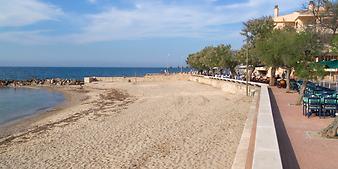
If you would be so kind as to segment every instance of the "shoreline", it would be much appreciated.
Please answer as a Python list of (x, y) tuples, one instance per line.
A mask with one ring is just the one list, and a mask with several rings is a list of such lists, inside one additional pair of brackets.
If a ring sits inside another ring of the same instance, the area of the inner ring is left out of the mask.
[[(14, 135), (18, 133), (26, 132), (30, 129), (34, 127), (33, 124), (51, 116), (56, 115), (61, 111), (76, 105), (76, 104), (80, 104), (81, 100), (86, 99), (84, 95), (78, 92), (70, 91), (69, 92), (70, 86), (63, 86), (59, 87), (53, 86), (21, 86), (19, 88), (43, 89), (45, 89), (52, 92), (57, 92), (62, 93), (63, 97), (64, 95), (64, 100), (58, 104), (54, 106), (37, 111), (32, 114), (20, 117), (16, 119), (0, 124), (0, 140), (7, 137), (11, 135)], [(75, 88), (75, 86), (71, 86), (74, 88)]]

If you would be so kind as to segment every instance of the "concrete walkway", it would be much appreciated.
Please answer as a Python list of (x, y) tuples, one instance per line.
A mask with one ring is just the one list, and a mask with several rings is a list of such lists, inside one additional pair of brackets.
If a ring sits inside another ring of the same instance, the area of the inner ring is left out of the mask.
[(285, 93), (285, 89), (280, 89), (273, 87), (270, 91), (271, 102), (276, 128), (282, 161), (284, 168), (293, 169), (301, 168), (308, 169), (333, 169), (338, 167), (338, 139), (326, 139), (319, 137), (317, 133), (328, 125), (334, 119), (328, 117), (324, 119), (320, 119), (314, 116), (308, 118), (302, 115), (302, 106), (295, 106), (296, 101), (298, 94), (296, 93)]

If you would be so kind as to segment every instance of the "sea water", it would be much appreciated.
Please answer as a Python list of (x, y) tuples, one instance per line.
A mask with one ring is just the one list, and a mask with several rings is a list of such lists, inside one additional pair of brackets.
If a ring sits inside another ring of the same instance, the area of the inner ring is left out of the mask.
[(0, 80), (26, 80), (36, 78), (36, 79), (57, 78), (83, 80), (84, 77), (90, 77), (94, 76), (99, 77), (125, 76), (129, 77), (132, 76), (143, 76), (147, 74), (154, 73), (161, 73), (165, 71), (172, 73), (183, 72), (187, 72), (191, 70), (188, 68), (129, 68), (122, 68), (124, 67), (117, 68), (89, 67), (0, 67)]
[[(121, 68), (85, 67), (0, 67), (0, 80), (26, 80), (36, 78), (36, 79), (57, 78), (81, 80), (85, 77), (89, 77), (93, 76), (100, 77), (125, 76), (143, 76), (150, 73), (159, 73), (168, 72), (173, 73), (190, 71), (190, 68)], [(53, 92), (44, 89), (12, 88), (0, 88), (0, 123), (6, 122), (34, 114), (55, 106), (63, 101), (64, 97), (61, 93)]]
[(64, 95), (58, 92), (54, 92), (46, 89), (19, 88), (18, 88), (0, 88), (0, 124), (14, 120), (31, 115), (35, 113), (45, 111), (63, 102), (64, 100)]

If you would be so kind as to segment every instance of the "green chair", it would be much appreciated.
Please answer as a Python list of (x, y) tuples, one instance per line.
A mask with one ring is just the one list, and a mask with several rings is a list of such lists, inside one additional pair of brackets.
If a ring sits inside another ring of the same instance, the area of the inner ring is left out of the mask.
[(308, 118), (313, 114), (315, 113), (317, 115), (321, 115), (322, 111), (321, 102), (321, 98), (316, 96), (311, 96), (313, 97), (308, 97), (308, 99), (306, 107), (306, 115)]
[(328, 97), (324, 98), (324, 103), (322, 107), (321, 115), (324, 115), (324, 119), (326, 115), (328, 115), (332, 117), (334, 117), (336, 113), (337, 109), (337, 98), (333, 97)]

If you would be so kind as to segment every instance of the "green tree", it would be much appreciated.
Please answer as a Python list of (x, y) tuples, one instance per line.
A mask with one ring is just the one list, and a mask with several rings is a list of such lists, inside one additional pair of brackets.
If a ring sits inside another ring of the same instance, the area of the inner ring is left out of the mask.
[(302, 48), (298, 45), (300, 45), (297, 41), (298, 36), (297, 32), (293, 29), (286, 29), (284, 30), (280, 30), (277, 36), (281, 36), (277, 39), (279, 39), (278, 46), (278, 54), (281, 58), (281, 62), (280, 66), (285, 69), (286, 69), (286, 82), (287, 86), (286, 87), (286, 91), (289, 92), (290, 90), (290, 75), (292, 70), (296, 64), (298, 60), (300, 55), (302, 54), (298, 48)]
[(327, 10), (326, 13), (327, 17), (324, 20), (323, 26), (331, 30), (334, 37), (334, 35), (336, 35), (338, 27), (338, 1), (326, 1), (326, 6)]
[(188, 65), (200, 71), (205, 70), (210, 71), (208, 70), (213, 70), (214, 67), (223, 68), (229, 68), (232, 73), (235, 74), (235, 66), (236, 68), (238, 62), (234, 56), (234, 52), (231, 49), (231, 45), (226, 45), (222, 44), (215, 47), (211, 46), (209, 46), (204, 48), (200, 51), (189, 55), (186, 61)]
[(284, 66), (282, 57), (281, 56), (285, 54), (285, 45), (286, 43), (284, 38), (286, 37), (281, 30), (273, 30), (266, 38), (262, 38), (256, 41), (255, 46), (255, 51), (260, 58), (261, 61), (267, 66), (271, 67), (271, 71), (270, 84), (272, 87), (275, 83), (275, 72), (278, 67), (280, 67)]
[(261, 65), (261, 62), (259, 57), (255, 51), (255, 49), (254, 48), (249, 46), (248, 44), (244, 44), (241, 49), (237, 51), (235, 55), (238, 62), (238, 63), (245, 64), (246, 64), (246, 59), (248, 51), (249, 51), (248, 64), (252, 66), (253, 68), (257, 66)]
[(246, 22), (243, 23), (244, 26), (241, 32), (241, 35), (245, 36), (248, 41), (248, 43), (254, 46), (256, 40), (263, 38), (265, 38), (273, 31), (274, 27), (274, 22), (271, 16), (265, 16), (260, 18), (255, 19), (251, 19)]
[(211, 70), (215, 67), (218, 67), (221, 59), (221, 56), (217, 53), (215, 52), (217, 52), (213, 46), (210, 46), (206, 47), (200, 52), (202, 56), (201, 59), (202, 63), (210, 70)]
[[(298, 33), (293, 29), (287, 29), (279, 30), (277, 29), (272, 31), (268, 37), (261, 39), (256, 42), (256, 51), (260, 57), (260, 59), (265, 65), (273, 67), (271, 73), (274, 74), (277, 67), (281, 67), (287, 69), (287, 90), (291, 89), (290, 88), (290, 73), (293, 67), (295, 68), (295, 72), (297, 76), (305, 81), (304, 85), (301, 90), (300, 98), (304, 97), (303, 96), (307, 81), (316, 79), (324, 74), (324, 69), (318, 64), (313, 62), (316, 60), (314, 58), (320, 54), (322, 47), (318, 40), (318, 36), (316, 34), (309, 31), (305, 31)], [(271, 78), (270, 85), (273, 85), (275, 81), (273, 75)]]
[[(265, 16), (260, 18), (248, 20), (248, 21), (243, 23), (243, 28), (241, 32), (241, 35), (245, 36), (246, 38), (247, 43), (237, 52), (237, 57), (240, 63), (245, 64), (246, 64), (246, 59), (248, 59), (248, 65), (250, 65), (254, 68), (259, 65), (261, 65), (262, 61), (260, 59), (259, 55), (256, 51), (256, 42), (260, 40), (264, 39), (269, 36), (269, 34), (273, 31), (274, 27), (274, 22), (272, 18), (273, 17), (269, 17)], [(252, 70), (251, 73), (255, 70)], [(251, 77), (251, 75), (248, 76)]]
[(218, 67), (224, 68), (228, 68), (232, 74), (232, 75), (236, 75), (236, 73), (235, 69), (238, 64), (238, 62), (235, 56), (235, 52), (232, 51), (231, 46), (232, 45), (225, 45), (221, 44), (223, 45), (218, 45), (218, 46), (214, 48), (216, 52), (215, 52), (218, 57), (220, 57), (220, 61), (218, 65)]
[(300, 53), (295, 66), (295, 73), (298, 78), (303, 80), (303, 83), (301, 87), (299, 97), (297, 101), (297, 104), (301, 104), (307, 84), (308, 80), (317, 80), (318, 78), (322, 78), (325, 74), (324, 68), (321, 64), (313, 62), (315, 61), (315, 56), (316, 56), (320, 55), (323, 48), (323, 44), (321, 44), (318, 40), (318, 35), (312, 32), (308, 31), (305, 31), (298, 34), (296, 42), (298, 46), (297, 47)]
[[(338, 3), (337, 1), (323, 0), (314, 0), (312, 1), (314, 6), (311, 11), (315, 17), (314, 23), (315, 23), (316, 30), (317, 32), (323, 34), (321, 35), (329, 34), (334, 35), (337, 33), (338, 25)], [(330, 30), (329, 32), (326, 30)]]
[(202, 62), (201, 60), (202, 60), (201, 58), (202, 56), (200, 52), (196, 52), (198, 53), (189, 54), (189, 56), (187, 58), (186, 62), (190, 67), (195, 69), (199, 71), (200, 72), (201, 72), (207, 68)]
[(335, 35), (335, 36), (332, 41), (331, 45), (332, 47), (332, 51), (337, 54), (338, 54), (338, 35)]

